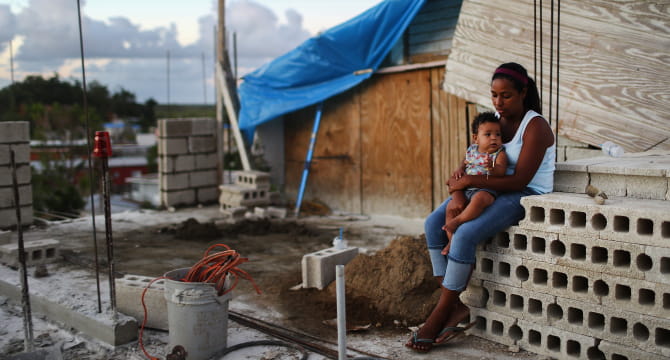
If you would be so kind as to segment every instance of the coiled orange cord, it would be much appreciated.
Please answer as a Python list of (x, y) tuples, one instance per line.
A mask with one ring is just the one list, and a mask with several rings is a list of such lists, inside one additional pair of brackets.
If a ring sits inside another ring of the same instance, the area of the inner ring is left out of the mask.
[[(201, 282), (214, 284), (217, 291), (217, 295), (221, 296), (233, 290), (237, 285), (240, 278), (250, 281), (257, 293), (261, 295), (261, 290), (250, 275), (245, 271), (238, 268), (237, 266), (245, 262), (249, 261), (248, 258), (242, 258), (240, 254), (225, 244), (216, 244), (209, 247), (205, 252), (203, 258), (192, 267), (183, 279), (178, 280), (182, 282)], [(139, 339), (139, 344), (141, 349), (146, 357), (151, 360), (161, 360), (152, 356), (145, 350), (143, 343), (143, 331), (147, 321), (148, 314), (144, 299), (147, 291), (154, 282), (166, 278), (162, 276), (152, 280), (145, 288), (142, 293), (141, 300), (142, 306), (144, 310), (144, 318), (140, 328)], [(233, 284), (226, 289), (225, 282), (228, 274), (234, 277)], [(225, 250), (210, 254), (210, 252), (217, 248), (224, 248)]]

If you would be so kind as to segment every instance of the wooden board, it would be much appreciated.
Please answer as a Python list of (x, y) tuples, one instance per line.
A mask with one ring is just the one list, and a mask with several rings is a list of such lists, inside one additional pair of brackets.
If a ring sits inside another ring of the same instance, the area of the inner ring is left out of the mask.
[(412, 217), (423, 217), (432, 211), (431, 112), (430, 69), (375, 76), (365, 84), (361, 97), (361, 152), (363, 213), (390, 214)]
[[(311, 168), (303, 198), (308, 201), (317, 200), (323, 202), (333, 209), (357, 213), (361, 213), (361, 180), (359, 105), (358, 90), (355, 89), (329, 99), (325, 102), (319, 131), (317, 135)], [(285, 145), (286, 193), (290, 200), (295, 201), (303, 172), (306, 155), (313, 126), (316, 107), (313, 106), (285, 116)]]
[[(577, 2), (562, 2), (560, 40), (560, 79), (554, 69), (552, 106), (556, 104), (556, 83), (559, 79), (558, 133), (572, 139), (596, 145), (608, 139), (621, 144), (628, 151), (641, 151), (654, 146), (658, 149), (670, 149), (670, 124), (667, 120), (667, 106), (670, 96), (667, 90), (670, 86), (670, 7), (647, 1), (621, 0), (614, 3), (603, 0), (588, 0)], [(483, 0), (464, 0), (447, 66), (444, 90), (473, 102), (489, 106), (488, 91), (492, 71), (502, 62), (515, 61), (522, 63), (534, 75), (533, 38), (533, 0), (515, 0), (503, 3)], [(555, 110), (549, 111), (550, 2), (544, 1), (542, 77), (536, 80), (543, 85), (544, 116), (555, 118)], [(510, 17), (509, 9), (515, 9)]]

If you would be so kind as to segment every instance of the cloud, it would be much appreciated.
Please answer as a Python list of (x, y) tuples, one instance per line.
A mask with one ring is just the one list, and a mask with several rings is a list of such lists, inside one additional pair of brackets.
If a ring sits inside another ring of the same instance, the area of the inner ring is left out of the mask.
[[(214, 30), (217, 23), (214, 5), (211, 14), (205, 14), (197, 19), (199, 30), (199, 39), (189, 44), (180, 44), (177, 39), (178, 29), (174, 23), (161, 27), (147, 29), (125, 17), (116, 17), (104, 20), (95, 19), (85, 16), (85, 4), (82, 2), (84, 45), (84, 51), (88, 64), (93, 62), (90, 69), (87, 64), (87, 81), (97, 80), (113, 89), (122, 87), (137, 94), (138, 101), (153, 97), (160, 102), (166, 101), (166, 52), (170, 51), (171, 62), (172, 102), (203, 102), (202, 55), (206, 56), (207, 83), (213, 87)], [(9, 39), (20, 38), (19, 46), (14, 45), (15, 68), (18, 74), (40, 73), (50, 75), (57, 71), (61, 73), (61, 78), (80, 78), (80, 69), (73, 65), (73, 61), (79, 61), (80, 47), (77, 9), (72, 0), (29, 0), (28, 5), (17, 14), (13, 14), (9, 6), (0, 4), (0, 53)], [(253, 1), (239, 0), (228, 3), (226, 11), (226, 24), (229, 34), (236, 33), (239, 74), (243, 74), (254, 69), (292, 49), (311, 36), (304, 27), (302, 17), (295, 9), (285, 12), (285, 22), (281, 22), (276, 14), (268, 8)], [(232, 43), (230, 35), (227, 44), (232, 55)], [(211, 102), (213, 90), (207, 89)], [(94, 62), (102, 59), (106, 62)], [(7, 79), (0, 79), (2, 84)]]

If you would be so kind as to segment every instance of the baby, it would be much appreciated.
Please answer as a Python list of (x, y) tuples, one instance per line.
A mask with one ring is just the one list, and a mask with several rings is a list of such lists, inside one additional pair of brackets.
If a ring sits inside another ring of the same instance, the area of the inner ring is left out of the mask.
[[(502, 142), (500, 121), (493, 112), (484, 112), (476, 116), (472, 124), (472, 136), (473, 144), (468, 147), (465, 158), (460, 167), (453, 172), (452, 177), (459, 178), (466, 174), (471, 175), (502, 176), (505, 175), (508, 160)], [(445, 224), (442, 229), (446, 231), (449, 241), (452, 235), (461, 224), (476, 218), (489, 206), (494, 202), (497, 196), (497, 192), (489, 189), (475, 188), (469, 188), (464, 191), (455, 191), (451, 193), (452, 199), (448, 204), (446, 214)], [(459, 203), (468, 203), (462, 212), (458, 213), (452, 204), (457, 203), (452, 200), (460, 200)], [(452, 241), (443, 249), (442, 254), (447, 255)]]

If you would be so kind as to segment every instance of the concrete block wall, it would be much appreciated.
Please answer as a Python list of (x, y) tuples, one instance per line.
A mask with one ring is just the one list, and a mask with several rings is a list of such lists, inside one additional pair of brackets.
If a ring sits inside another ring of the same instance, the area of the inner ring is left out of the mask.
[(472, 333), (503, 344), (517, 346), (532, 352), (557, 359), (660, 359), (670, 357), (670, 201), (611, 196), (604, 205), (598, 205), (585, 194), (569, 193), (552, 193), (521, 199), (527, 215), (517, 226), (510, 227), (480, 246), (477, 255), (477, 263), (468, 292), (482, 294), (476, 302), (464, 295), (463, 299), (471, 308), (471, 318), (479, 320)]
[(216, 202), (218, 197), (218, 169), (216, 127), (216, 120), (208, 118), (189, 118), (187, 119), (162, 119), (158, 121), (159, 134), (158, 145), (159, 184), (162, 206), (184, 206)]
[(32, 192), (31, 179), (30, 156), (30, 145), (29, 122), (0, 122), (0, 229), (13, 227), (17, 225), (15, 204), (13, 188), (13, 180), (11, 164), (11, 151), (14, 150), (17, 178), (17, 182), (19, 186), (19, 196), (21, 220), (22, 225), (30, 225), (33, 221)]

